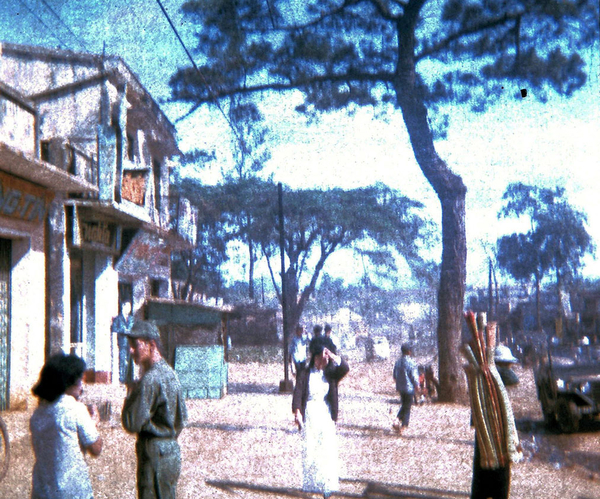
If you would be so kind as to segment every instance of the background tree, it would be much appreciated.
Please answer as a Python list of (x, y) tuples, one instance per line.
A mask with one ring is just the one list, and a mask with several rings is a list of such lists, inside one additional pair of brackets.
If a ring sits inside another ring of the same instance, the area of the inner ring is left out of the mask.
[[(232, 129), (233, 171), (225, 175), (225, 178), (240, 183), (238, 199), (243, 199), (244, 191), (248, 191), (248, 186), (243, 184), (260, 173), (271, 156), (270, 152), (266, 146), (268, 129), (264, 124), (264, 118), (262, 112), (246, 97), (230, 96), (228, 115)], [(243, 210), (239, 215), (239, 234), (248, 249), (248, 298), (254, 302), (255, 297), (254, 278), (254, 270), (257, 259), (255, 243), (251, 236), (253, 220), (249, 210)], [(251, 197), (245, 199), (251, 202)]]
[(497, 261), (499, 266), (503, 269), (517, 281), (528, 283), (533, 277), (536, 290), (536, 329), (541, 330), (541, 311), (540, 298), (541, 278), (543, 274), (539, 257), (534, 244), (529, 234), (515, 234), (500, 237), (497, 243)]
[(584, 255), (593, 251), (594, 247), (592, 240), (586, 229), (587, 218), (585, 214), (575, 209), (567, 200), (564, 189), (557, 187), (552, 189), (518, 183), (513, 183), (508, 186), (503, 196), (505, 203), (499, 213), (499, 217), (525, 217), (529, 223), (529, 230), (523, 233), (516, 233), (498, 238), (498, 264), (518, 281), (528, 280), (533, 276), (536, 287), (536, 302), (537, 328), (541, 329), (540, 296), (541, 282), (546, 275), (553, 271), (556, 277), (557, 298), (561, 315), (561, 296), (564, 285), (572, 280), (581, 268)]
[[(378, 265), (386, 264), (389, 272), (396, 272), (395, 256), (404, 259), (411, 268), (420, 268), (424, 263), (419, 253), (426, 231), (427, 225), (418, 213), (423, 204), (404, 197), (397, 191), (380, 184), (375, 186), (348, 190), (337, 189), (323, 190), (314, 189), (294, 190), (285, 190), (283, 208), (285, 223), (284, 251), (287, 257), (286, 280), (286, 298), (290, 330), (297, 325), (304, 310), (316, 287), (319, 278), (327, 260), (335, 251), (351, 247), (359, 241), (369, 240), (380, 248), (370, 253), (369, 257), (377, 260)], [(281, 298), (281, 294), (273, 269), (272, 258), (279, 255), (278, 234), (273, 233), (275, 212), (270, 219), (267, 215), (259, 217), (262, 233), (259, 239), (270, 269), (274, 287)]]
[[(226, 244), (226, 236), (223, 225), (217, 217), (203, 205), (202, 199), (192, 190), (188, 191), (189, 184), (181, 179), (182, 169), (173, 169), (170, 183), (173, 187), (170, 206), (173, 229), (179, 224), (179, 205), (182, 198), (190, 200), (193, 206), (199, 207), (196, 229), (196, 246), (192, 249), (171, 252), (171, 271), (173, 296), (178, 299), (192, 301), (199, 296), (208, 297), (219, 297), (223, 286), (221, 268), (228, 258)], [(203, 167), (212, 162), (215, 158), (214, 152), (203, 150), (193, 150), (182, 157), (183, 165), (194, 165), (194, 168)]]
[(203, 224), (199, 227), (197, 246), (191, 250), (184, 250), (172, 253), (172, 263), (173, 293), (175, 298), (183, 300), (192, 301), (200, 296), (204, 298), (211, 297), (220, 298), (223, 285), (221, 267), (228, 259), (223, 240), (214, 227)]
[[(443, 103), (469, 103), (474, 111), (483, 111), (488, 102), (497, 98), (501, 88), (528, 85), (531, 94), (541, 94), (548, 87), (563, 95), (570, 95), (586, 82), (586, 68), (579, 51), (596, 40), (598, 31), (598, 2), (593, 0), (507, 0), (426, 2), (421, 0), (257, 0), (191, 0), (181, 8), (199, 27), (197, 49), (204, 63), (199, 74), (190, 68), (180, 70), (171, 80), (174, 99), (191, 103), (193, 108), (236, 94), (297, 90), (303, 93), (306, 102), (297, 109), (309, 113), (390, 103), (401, 111), (417, 163), (439, 198), (442, 210), (442, 256), (438, 296), (439, 319), (437, 328), (442, 401), (466, 400), (466, 387), (459, 352), (466, 275), (465, 186), (461, 178), (452, 172), (436, 150), (434, 142), (435, 131), (428, 115), (428, 108), (437, 112)], [(444, 119), (434, 114), (434, 121), (445, 123)]]
[[(199, 208), (198, 224), (199, 228), (196, 249), (189, 254), (185, 251), (173, 258), (173, 262), (177, 273), (173, 276), (194, 283), (195, 290), (202, 286), (203, 279), (210, 279), (201, 275), (203, 269), (212, 274), (211, 281), (216, 283), (217, 273), (220, 276), (221, 265), (229, 259), (232, 244), (241, 243), (250, 248), (252, 267), (256, 261), (255, 236), (253, 225), (256, 216), (263, 216), (265, 209), (263, 204), (271, 201), (265, 191), (267, 185), (272, 185), (253, 176), (243, 178), (227, 175), (218, 185), (202, 185), (198, 179), (177, 177), (176, 181), (180, 192)], [(252, 269), (246, 289), (248, 297), (254, 301), (254, 293), (251, 289), (254, 280)], [(222, 284), (222, 280), (219, 276), (219, 283)]]
[[(358, 241), (369, 241), (379, 248), (366, 255), (378, 265), (387, 265), (388, 273), (396, 269), (396, 258), (403, 258), (411, 268), (418, 270), (425, 264), (419, 254), (428, 225), (419, 215), (422, 204), (402, 196), (399, 192), (382, 185), (350, 190), (335, 189), (327, 190), (310, 189), (302, 190), (285, 189), (283, 208), (285, 221), (286, 289), (287, 316), (290, 331), (296, 326), (316, 286), (327, 260), (334, 252), (345, 248), (350, 249)], [(225, 243), (246, 238), (240, 223), (245, 213), (254, 220), (248, 236), (259, 245), (266, 260), (278, 299), (283, 302), (278, 274), (279, 238), (277, 215), (277, 190), (274, 183), (251, 177), (243, 182), (226, 181), (216, 186), (197, 185), (191, 180), (184, 181), (184, 191), (201, 206), (204, 219), (211, 219), (220, 229)]]

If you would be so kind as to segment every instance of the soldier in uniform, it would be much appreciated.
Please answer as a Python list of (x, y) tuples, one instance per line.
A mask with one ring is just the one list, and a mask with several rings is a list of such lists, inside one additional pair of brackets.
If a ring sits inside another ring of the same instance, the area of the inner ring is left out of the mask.
[(130, 350), (134, 362), (140, 367), (141, 377), (139, 381), (128, 384), (128, 389), (122, 412), (122, 423), (126, 431), (137, 434), (136, 450), (137, 462), (137, 486), (139, 499), (174, 499), (176, 495), (176, 488), (181, 466), (180, 449), (176, 439), (187, 421), (187, 410), (178, 377), (174, 371), (163, 358), (160, 352), (160, 337), (158, 329), (153, 323), (138, 320), (127, 333)]

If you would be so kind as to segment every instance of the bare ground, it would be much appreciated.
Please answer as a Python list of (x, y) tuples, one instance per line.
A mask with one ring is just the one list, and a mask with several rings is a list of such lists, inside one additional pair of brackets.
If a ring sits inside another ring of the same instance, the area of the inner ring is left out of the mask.
[[(392, 360), (375, 363), (352, 362), (350, 374), (342, 381), (338, 429), (342, 453), (342, 492), (359, 497), (392, 497), (376, 494), (377, 488), (383, 485), (407, 497), (428, 497), (432, 499), (469, 497), (473, 448), (473, 432), (469, 425), (469, 407), (448, 404), (426, 404), (414, 407), (409, 431), (401, 438), (391, 431), (391, 422), (399, 407), (391, 378)], [(178, 498), (248, 498), (287, 497), (300, 489), (300, 437), (292, 423), (291, 395), (277, 393), (283, 370), (279, 363), (242, 363), (233, 361), (229, 371), (229, 395), (219, 400), (188, 400), (189, 426), (180, 436), (183, 464), (178, 493)], [(573, 436), (548, 436), (541, 428), (541, 417), (530, 370), (517, 369), (522, 383), (512, 391), (513, 404), (525, 449), (525, 460), (513, 467), (512, 498), (595, 499), (600, 497), (600, 481), (594, 467), (600, 460), (600, 433), (596, 427)], [(134, 438), (123, 431), (118, 420), (124, 392), (122, 388), (92, 385), (85, 388), (87, 401), (112, 401), (112, 418), (99, 426), (105, 442), (102, 456), (88, 459), (96, 499), (111, 498), (135, 498), (135, 469)], [(2, 413), (11, 434), (11, 465), (8, 476), (0, 486), (0, 498), (29, 498), (33, 460), (28, 425), (31, 411)], [(229, 490), (215, 486), (225, 481), (235, 482)], [(252, 490), (260, 487), (278, 492)], [(363, 495), (368, 485), (369, 495)]]

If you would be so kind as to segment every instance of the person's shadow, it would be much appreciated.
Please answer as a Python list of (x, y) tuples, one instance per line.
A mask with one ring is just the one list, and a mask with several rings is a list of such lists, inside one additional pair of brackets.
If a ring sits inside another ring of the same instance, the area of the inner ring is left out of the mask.
[[(395, 484), (390, 484), (361, 479), (343, 479), (339, 481), (356, 490), (363, 488), (362, 492), (345, 491), (341, 490), (331, 494), (331, 498), (366, 498), (370, 497), (387, 498), (420, 499), (454, 499), (470, 496), (469, 492), (454, 491)], [(232, 493), (242, 490), (256, 492), (267, 495), (272, 495), (311, 499), (316, 496), (312, 493), (289, 487), (279, 487), (226, 480), (206, 480), (206, 484)]]

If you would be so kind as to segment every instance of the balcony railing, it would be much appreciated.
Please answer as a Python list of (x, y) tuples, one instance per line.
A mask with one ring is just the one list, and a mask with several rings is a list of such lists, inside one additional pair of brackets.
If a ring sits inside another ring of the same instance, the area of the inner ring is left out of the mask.
[[(80, 150), (70, 143), (59, 139), (54, 139), (47, 141), (42, 141), (41, 146), (41, 159), (95, 186), (99, 186), (99, 178), (98, 163), (95, 157), (91, 156)], [(97, 199), (99, 194), (93, 193), (73, 193), (69, 197), (92, 199)]]
[[(66, 144), (67, 159), (66, 166), (67, 166), (66, 170), (73, 175), (83, 179), (93, 185), (98, 186), (99, 177), (98, 170), (98, 164), (95, 158), (84, 153), (70, 144)], [(97, 194), (90, 194), (90, 196), (97, 197)]]

